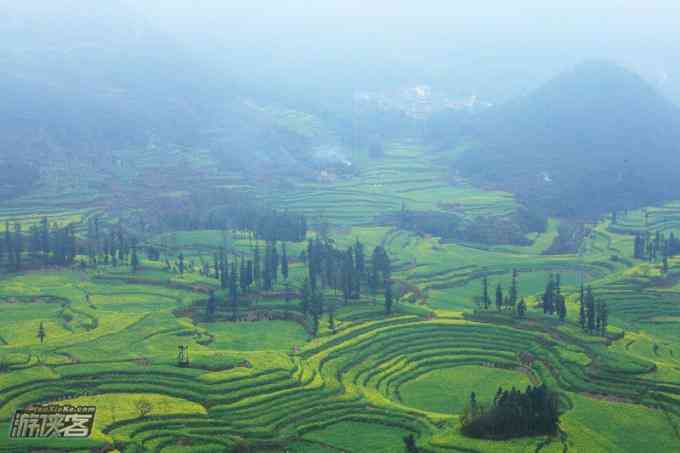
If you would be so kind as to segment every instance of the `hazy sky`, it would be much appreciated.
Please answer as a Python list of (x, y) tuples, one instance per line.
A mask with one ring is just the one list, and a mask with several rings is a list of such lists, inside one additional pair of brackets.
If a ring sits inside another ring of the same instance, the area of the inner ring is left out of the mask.
[(537, 0), (502, 1), (382, 0), (250, 0), (245, 2), (205, 0), (191, 1), (166, 0), (157, 2), (129, 2), (136, 8), (159, 23), (179, 27), (182, 31), (225, 39), (232, 31), (249, 35), (281, 36), (281, 32), (305, 36), (311, 39), (331, 40), (352, 39), (354, 34), (372, 39), (366, 45), (393, 40), (412, 43), (418, 47), (428, 47), (434, 44), (426, 39), (433, 37), (450, 38), (447, 44), (454, 44), (457, 39), (474, 42), (500, 43), (501, 39), (520, 40), (528, 37), (562, 41), (568, 39), (579, 41), (585, 39), (598, 37), (631, 41), (644, 38), (672, 43), (672, 37), (677, 35), (680, 22), (680, 3), (672, 0), (575, 0), (564, 2)]
[(160, 33), (167, 41), (169, 50), (178, 45), (220, 68), (231, 69), (243, 75), (289, 79), (294, 83), (307, 79), (316, 87), (346, 81), (354, 87), (371, 86), (389, 80), (399, 83), (423, 82), (444, 85), (447, 89), (501, 96), (510, 80), (520, 91), (584, 59), (605, 58), (621, 62), (637, 70), (656, 83), (664, 83), (680, 94), (680, 0), (576, 0), (559, 2), (540, 0), (499, 1), (381, 0), (154, 0), (30, 0), (26, 1), (0, 0), (0, 32), (11, 23), (23, 30), (18, 41), (25, 46), (38, 39), (56, 46), (67, 36), (99, 36), (106, 44), (108, 34), (126, 39), (109, 39), (110, 46), (144, 46), (152, 33)]

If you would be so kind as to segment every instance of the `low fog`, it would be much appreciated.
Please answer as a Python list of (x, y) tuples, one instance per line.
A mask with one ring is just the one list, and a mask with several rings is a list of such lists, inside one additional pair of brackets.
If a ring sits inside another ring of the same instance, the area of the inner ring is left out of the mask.
[[(139, 2), (129, 1), (94, 2), (74, 1), (5, 2), (0, 8), (1, 54), (3, 61), (13, 57), (28, 65), (32, 53), (44, 59), (44, 51), (59, 70), (66, 73), (70, 55), (77, 49), (86, 55), (106, 53), (93, 57), (93, 64), (124, 62), (126, 55), (141, 53), (166, 64), (177, 63), (184, 77), (231, 77), (256, 86), (261, 80), (276, 90), (292, 90), (301, 94), (313, 91), (323, 96), (397, 87), (407, 84), (427, 84), (457, 96), (476, 95), (495, 102), (532, 88), (544, 80), (584, 59), (599, 58), (614, 60), (637, 71), (677, 99), (680, 94), (679, 38), (680, 12), (677, 2), (621, 0), (561, 2), (526, 1), (508, 2), (494, 1), (466, 2), (382, 0), (368, 2), (356, 0), (310, 1), (187, 1)], [(2, 70), (13, 71), (11, 63)]]

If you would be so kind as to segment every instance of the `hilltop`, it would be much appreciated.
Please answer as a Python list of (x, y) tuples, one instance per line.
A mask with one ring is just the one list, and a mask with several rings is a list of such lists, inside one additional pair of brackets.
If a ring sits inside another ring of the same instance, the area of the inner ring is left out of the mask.
[(455, 169), (480, 182), (514, 192), (521, 199), (554, 215), (570, 216), (597, 215), (614, 210), (636, 207), (672, 198), (678, 190), (675, 184), (675, 169), (680, 163), (680, 115), (678, 109), (635, 73), (612, 63), (593, 61), (584, 63), (558, 76), (528, 95), (489, 110), (478, 116), (464, 135), (466, 140), (473, 143), (455, 163)]

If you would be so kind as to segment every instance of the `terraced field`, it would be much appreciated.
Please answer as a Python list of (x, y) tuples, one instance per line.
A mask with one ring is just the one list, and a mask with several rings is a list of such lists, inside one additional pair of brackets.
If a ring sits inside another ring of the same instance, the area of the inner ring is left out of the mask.
[[(633, 232), (675, 229), (680, 223), (680, 209), (674, 204), (649, 208), (646, 225), (641, 210), (620, 217), (614, 226), (608, 218), (595, 225), (577, 254), (544, 255), (556, 235), (560, 220), (551, 218), (547, 233), (532, 236), (530, 246), (490, 246), (456, 243), (373, 224), (373, 217), (406, 204), (412, 209), (441, 210), (440, 202), (456, 204), (464, 216), (507, 213), (516, 207), (511, 196), (448, 183), (437, 158), (409, 143), (389, 146), (385, 160), (361, 164), (360, 176), (330, 184), (310, 184), (277, 195), (275, 201), (292, 210), (321, 215), (337, 224), (330, 234), (340, 249), (360, 239), (368, 251), (382, 244), (392, 259), (397, 301), (394, 315), (385, 316), (381, 299), (367, 295), (345, 306), (330, 289), (325, 296), (338, 302), (335, 332), (328, 327), (328, 314), (322, 316), (320, 335), (313, 339), (293, 315), (270, 321), (230, 322), (225, 314), (212, 323), (200, 317), (210, 290), (217, 289), (218, 281), (198, 274), (198, 263), (223, 247), (232, 255), (250, 256), (257, 242), (236, 231), (174, 232), (147, 238), (171, 257), (182, 253), (197, 264), (182, 275), (144, 258), (137, 273), (123, 266), (76, 269), (46, 269), (0, 277), (0, 451), (22, 451), (34, 447), (76, 451), (113, 446), (120, 451), (222, 451), (247, 445), (258, 451), (331, 452), (402, 452), (404, 436), (412, 432), (421, 451), (512, 452), (588, 452), (675, 451), (680, 442), (680, 257), (671, 258), (667, 274), (656, 264), (633, 259)], [(560, 392), (561, 435), (500, 441), (475, 440), (460, 435), (460, 414), (472, 390), (488, 403), (499, 385), (521, 387), (543, 383)], [(98, 405), (94, 437), (83, 441), (8, 440), (8, 424), (13, 411), (28, 404), (50, 402)], [(492, 289), (499, 283), (507, 290), (513, 269), (519, 269), (519, 294), (529, 302), (526, 320), (505, 313), (477, 311), (475, 301), (485, 274)], [(609, 303), (610, 324), (608, 337), (585, 335), (578, 326), (577, 288), (582, 281), (592, 286), (596, 297)], [(0, 217), (29, 224), (45, 215), (58, 222), (79, 222), (80, 232), (91, 214), (106, 207), (48, 209), (2, 205)], [(560, 272), (568, 310), (566, 323), (545, 315), (535, 304), (551, 272)], [(240, 312), (299, 313), (299, 301), (283, 299), (284, 282), (279, 281), (271, 292), (251, 294)], [(291, 264), (289, 286), (294, 291), (301, 288), (306, 268), (298, 258), (306, 243), (287, 243)], [(190, 366), (177, 365), (178, 345), (189, 345)], [(141, 415), (135, 406), (140, 399), (150, 402), (151, 412)], [(42, 345), (36, 334), (41, 321), (48, 335)], [(528, 353), (536, 360), (519, 360)]]
[(508, 193), (483, 191), (463, 182), (453, 185), (449, 181), (446, 161), (442, 160), (442, 156), (432, 155), (416, 143), (392, 144), (386, 148), (385, 156), (379, 160), (373, 161), (362, 155), (355, 156), (355, 164), (360, 168), (358, 176), (347, 179), (339, 179), (333, 182), (308, 183), (299, 185), (296, 189), (275, 195), (272, 202), (276, 205), (307, 214), (312, 218), (320, 216), (333, 223), (344, 225), (372, 225), (376, 215), (397, 211), (404, 205), (413, 210), (445, 210), (445, 204), (455, 204), (458, 213), (471, 217), (491, 214), (500, 215), (511, 212), (516, 206), (512, 196)]
[[(96, 328), (67, 326), (54, 302), (15, 301), (15, 305), (30, 306), (34, 319), (53, 318), (47, 326), (48, 342), (41, 346), (26, 325), (16, 325), (14, 335), (6, 338), (3, 353), (11, 371), (2, 374), (0, 417), (7, 419), (14, 407), (36, 402), (74, 400), (104, 407), (96, 434), (86, 445), (124, 440), (136, 442), (151, 450), (171, 450), (179, 446), (219, 449), (244, 440), (258, 447), (276, 449), (290, 444), (302, 452), (336, 442), (332, 449), (342, 449), (353, 430), (343, 436), (337, 431), (344, 424), (381, 427), (381, 450), (394, 449), (404, 432), (416, 433), (420, 445), (429, 449), (463, 448), (484, 451), (497, 447), (506, 451), (523, 451), (545, 441), (539, 438), (500, 444), (464, 439), (457, 431), (460, 402), (478, 379), (492, 380), (481, 388), (493, 388), (495, 382), (546, 383), (563, 390), (563, 404), (570, 415), (581, 401), (589, 403), (597, 394), (632, 403), (674, 421), (680, 413), (680, 383), (648, 377), (654, 363), (622, 352), (612, 355), (601, 340), (572, 335), (570, 326), (555, 326), (536, 315), (518, 325), (445, 315), (430, 319), (401, 313), (387, 319), (363, 308), (363, 303), (339, 312), (339, 330), (305, 343), (298, 353), (284, 347), (304, 340), (292, 331), (266, 322), (206, 327), (172, 315), (172, 309), (200, 295), (191, 291), (140, 286), (120, 291), (102, 275), (79, 281), (77, 274), (65, 273), (43, 279), (34, 296), (59, 293), (71, 311), (97, 319)], [(434, 401), (449, 402), (454, 411), (436, 411), (409, 404), (409, 387), (425, 376), (449, 371), (454, 381), (434, 387)], [(154, 307), (153, 316), (126, 309), (126, 316), (111, 307), (117, 295), (127, 304), (126, 294), (139, 300), (165, 298), (165, 308)], [(588, 422), (583, 416), (569, 415), (571, 427), (561, 440), (552, 441), (579, 451), (590, 444), (577, 441)], [(270, 350), (251, 350), (256, 341), (243, 345), (244, 331), (257, 336), (259, 327), (270, 329), (283, 350), (262, 342)], [(189, 343), (193, 359), (190, 368), (177, 367), (173, 360), (176, 344)], [(154, 408), (150, 414), (140, 418), (130, 406), (138, 398), (148, 399)], [(6, 298), (32, 276), (16, 277), (3, 286)], [(530, 366), (521, 365), (517, 355), (528, 351), (541, 359)], [(93, 308), (84, 306), (82, 290), (88, 290)], [(661, 433), (668, 442), (673, 442), (672, 425), (666, 421), (669, 431)], [(5, 333), (13, 320), (3, 317), (2, 328)], [(56, 306), (52, 315), (45, 315), (46, 305)]]

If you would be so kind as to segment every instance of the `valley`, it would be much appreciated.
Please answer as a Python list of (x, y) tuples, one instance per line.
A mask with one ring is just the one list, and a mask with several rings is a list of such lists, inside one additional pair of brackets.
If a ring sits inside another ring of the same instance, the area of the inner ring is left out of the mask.
[[(589, 451), (638, 451), (636, 446), (670, 452), (680, 439), (680, 342), (676, 336), (680, 317), (680, 257), (669, 257), (666, 272), (660, 263), (634, 258), (634, 234), (678, 233), (680, 211), (673, 202), (621, 214), (614, 225), (609, 215), (592, 224), (577, 254), (545, 255), (556, 236), (561, 219), (550, 218), (544, 233), (527, 233), (527, 245), (469, 243), (446, 240), (379, 219), (402, 210), (445, 212), (451, 204), (463, 221), (506, 216), (518, 208), (512, 194), (482, 190), (462, 180), (451, 184), (439, 156), (415, 141), (385, 143), (384, 159), (353, 156), (360, 174), (330, 182), (307, 182), (273, 192), (250, 188), (257, 198), (281, 209), (304, 214), (310, 221), (307, 239), (325, 238), (341, 251), (359, 241), (368, 253), (382, 246), (391, 260), (394, 309), (386, 315), (382, 292), (372, 295), (363, 279), (361, 294), (346, 301), (332, 286), (321, 287), (325, 309), (319, 314), (317, 334), (311, 333), (300, 304), (307, 274), (307, 241), (285, 241), (289, 267), (267, 290), (255, 284), (239, 292), (238, 317), (251, 320), (233, 322), (229, 295), (211, 273), (213, 258), (223, 250), (231, 263), (252, 261), (255, 250), (264, 251), (268, 242), (236, 228), (188, 229), (149, 234), (129, 221), (125, 225), (138, 231), (139, 265), (133, 270), (129, 256), (116, 264), (90, 263), (83, 248), (71, 267), (43, 266), (27, 255), (26, 269), (0, 277), (0, 435), (7, 436), (12, 411), (32, 403), (97, 404), (95, 431), (89, 440), (22, 440), (21, 447), (0, 436), (3, 452), (19, 450), (31, 445), (76, 451), (107, 446), (126, 451), (220, 451), (226, 448), (252, 448), (258, 451), (400, 451), (403, 436), (413, 434), (421, 451)], [(467, 438), (459, 432), (462, 412), (472, 391), (486, 404), (497, 389), (545, 384), (559, 392), (560, 434), (499, 441)], [(87, 194), (76, 189), (73, 198), (52, 203), (48, 189), (2, 205), (0, 223), (21, 224), (25, 232), (47, 215), (50, 224), (71, 225), (84, 241), (94, 218), (103, 224), (126, 210), (105, 193)], [(610, 309), (606, 336), (588, 334), (579, 327), (579, 286), (583, 282)], [(519, 295), (527, 304), (526, 314), (518, 317), (516, 309), (479, 306), (484, 277), (492, 294), (499, 283), (507, 293), (515, 269)], [(541, 310), (541, 296), (551, 275), (559, 273), (567, 307), (564, 321)], [(213, 292), (217, 300), (214, 320), (206, 319), (207, 301)], [(188, 346), (189, 364), (178, 363), (179, 345)], [(140, 251), (155, 246), (162, 257), (153, 260)], [(135, 408), (139, 400), (150, 402), (151, 410), (142, 414)], [(231, 177), (201, 180), (202, 189)], [(35, 334), (42, 324), (47, 334), (43, 343)], [(127, 187), (144, 197), (158, 194)], [(601, 422), (615, 416), (616, 425)]]

